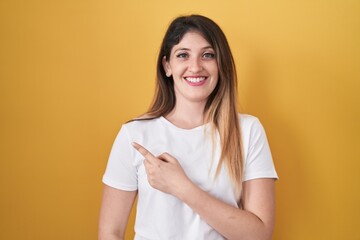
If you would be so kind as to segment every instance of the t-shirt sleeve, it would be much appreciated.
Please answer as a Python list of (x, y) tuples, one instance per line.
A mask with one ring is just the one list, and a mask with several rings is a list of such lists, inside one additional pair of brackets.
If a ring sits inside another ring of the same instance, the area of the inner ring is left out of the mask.
[(103, 176), (103, 183), (109, 186), (119, 189), (127, 191), (133, 191), (137, 190), (137, 171), (136, 167), (134, 163), (134, 152), (126, 127), (123, 125), (115, 140), (112, 147), (110, 154), (105, 172)]
[(248, 148), (246, 156), (244, 177), (244, 181), (259, 178), (273, 178), (278, 179), (278, 177), (274, 166), (270, 149), (267, 139), (265, 131), (262, 125), (259, 120), (255, 118), (250, 127), (249, 140)]

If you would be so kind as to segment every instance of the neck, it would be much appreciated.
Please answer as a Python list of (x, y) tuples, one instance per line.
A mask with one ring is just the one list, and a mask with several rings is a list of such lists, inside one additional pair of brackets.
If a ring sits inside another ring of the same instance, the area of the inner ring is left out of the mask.
[(204, 124), (204, 115), (203, 113), (206, 102), (186, 102), (182, 101), (180, 105), (177, 103), (172, 111), (164, 117), (175, 125), (181, 128), (187, 129), (191, 129), (200, 126)]

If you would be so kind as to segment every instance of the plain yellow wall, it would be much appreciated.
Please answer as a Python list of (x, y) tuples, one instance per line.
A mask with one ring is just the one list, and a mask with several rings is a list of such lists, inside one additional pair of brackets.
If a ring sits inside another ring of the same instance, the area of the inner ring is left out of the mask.
[[(258, 116), (265, 125), (280, 179), (277, 183), (277, 210), (274, 240), (334, 239), (360, 239), (358, 228), (360, 224), (360, 139), (360, 2), (356, 0), (282, 1), (164, 1), (49, 1), (1, 0), (0, 6), (0, 239), (50, 239), (54, 240), (75, 239), (96, 239), (98, 214), (102, 188), (101, 179), (112, 143), (122, 123), (146, 111), (153, 94), (156, 56), (164, 32), (169, 22), (179, 14), (198, 13), (211, 17), (223, 28), (231, 45), (238, 69), (242, 111)], [(132, 236), (131, 225), (127, 237)]]

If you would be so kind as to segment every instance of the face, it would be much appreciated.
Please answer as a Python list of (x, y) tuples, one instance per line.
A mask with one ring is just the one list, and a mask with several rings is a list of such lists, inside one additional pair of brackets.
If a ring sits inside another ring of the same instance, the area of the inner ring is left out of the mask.
[(211, 46), (202, 36), (202, 35), (196, 32), (189, 32), (185, 34), (180, 42), (172, 48), (170, 55), (170, 59), (163, 59), (163, 66), (168, 77), (172, 75), (174, 82), (174, 87), (176, 99), (176, 104), (180, 104), (184, 101), (199, 102), (206, 103), (207, 99), (216, 87), (218, 80), (218, 69), (216, 57), (214, 49)]

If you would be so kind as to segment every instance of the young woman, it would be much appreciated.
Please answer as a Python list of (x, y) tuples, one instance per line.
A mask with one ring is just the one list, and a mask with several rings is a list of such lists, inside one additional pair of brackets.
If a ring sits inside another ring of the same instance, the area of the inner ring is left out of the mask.
[(271, 239), (274, 223), (274, 212), (275, 204), (274, 183), (277, 176), (264, 130), (256, 117), (238, 113), (236, 109), (237, 84), (235, 67), (231, 52), (225, 36), (217, 24), (203, 16), (191, 15), (177, 18), (171, 23), (162, 42), (157, 65), (157, 88), (154, 100), (148, 112), (141, 117), (123, 125), (114, 143), (103, 179), (105, 184), (100, 217), (99, 236), (100, 240), (123, 239), (130, 211), (136, 195), (138, 195), (135, 229), (137, 240), (185, 240), (240, 239), (244, 240)]

